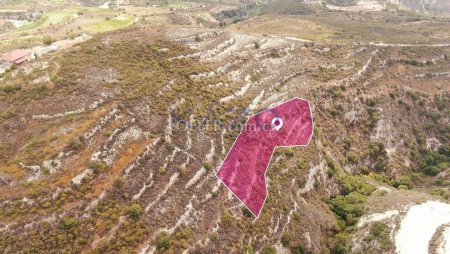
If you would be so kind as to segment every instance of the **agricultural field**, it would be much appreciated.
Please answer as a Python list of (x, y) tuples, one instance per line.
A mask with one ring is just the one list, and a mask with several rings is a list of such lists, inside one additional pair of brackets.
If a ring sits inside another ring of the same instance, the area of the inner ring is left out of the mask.
[(117, 16), (95, 24), (87, 26), (86, 29), (93, 32), (105, 32), (112, 31), (126, 27), (132, 24), (138, 20), (136, 17), (129, 15), (120, 15), (118, 16)]

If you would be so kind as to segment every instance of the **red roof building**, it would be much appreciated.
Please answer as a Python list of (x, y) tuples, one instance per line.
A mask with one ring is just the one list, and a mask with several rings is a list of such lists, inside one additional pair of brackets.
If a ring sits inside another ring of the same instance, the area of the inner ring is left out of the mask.
[(17, 49), (4, 54), (1, 59), (8, 62), (13, 63), (18, 65), (23, 63), (24, 62), (29, 60), (31, 56), (31, 51), (22, 49)]

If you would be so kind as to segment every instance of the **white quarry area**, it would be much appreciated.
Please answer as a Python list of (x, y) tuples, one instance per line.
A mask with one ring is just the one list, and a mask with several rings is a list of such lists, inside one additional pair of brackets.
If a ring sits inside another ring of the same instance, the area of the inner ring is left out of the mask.
[[(411, 207), (401, 222), (399, 230), (395, 237), (395, 244), (397, 253), (402, 254), (417, 254), (428, 253), (428, 249), (430, 241), (440, 226), (450, 222), (450, 204), (437, 201), (427, 201), (427, 202), (417, 205)], [(445, 246), (447, 251), (450, 251), (448, 241)], [(446, 233), (446, 239), (448, 239), (448, 228), (447, 226)]]
[(450, 254), (450, 205), (441, 201), (430, 200), (419, 204), (412, 203), (399, 209), (394, 209), (379, 213), (374, 213), (363, 216), (358, 222), (357, 227), (361, 229), (367, 228), (371, 222), (384, 221), (391, 229), (390, 237), (395, 246), (395, 253), (400, 254), (422, 254), (427, 253), (446, 254)]
[(385, 10), (386, 6), (378, 1), (372, 0), (359, 0), (356, 5), (346, 6), (342, 7), (329, 4), (325, 5), (328, 9), (344, 11), (350, 11), (354, 12), (363, 11), (380, 11)]

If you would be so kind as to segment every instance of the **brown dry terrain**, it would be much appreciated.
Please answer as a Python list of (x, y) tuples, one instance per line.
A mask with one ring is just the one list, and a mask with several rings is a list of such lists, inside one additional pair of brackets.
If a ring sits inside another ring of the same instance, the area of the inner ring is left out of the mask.
[[(336, 33), (339, 25), (326, 18), (329, 12), (309, 6), (305, 14), (283, 14), (283, 10), (257, 6), (228, 3), (226, 7), (208, 2), (203, 6), (196, 5), (161, 15), (170, 22), (160, 26), (139, 22), (128, 28), (94, 35), (92, 39), (69, 48), (35, 59), (3, 74), (0, 85), (0, 249), (5, 253), (333, 253), (359, 252), (395, 253), (394, 240), (377, 236), (356, 245), (364, 233), (356, 225), (361, 216), (397, 205), (434, 199), (446, 202), (450, 199), (449, 176), (450, 45), (445, 45), (449, 29), (448, 17), (421, 13), (421, 18), (437, 22), (433, 35), (422, 41), (423, 35), (406, 32), (392, 41), (394, 30), (379, 26), (389, 37), (357, 32), (357, 40), (346, 32)], [(309, 147), (277, 149), (267, 174), (269, 195), (260, 217), (256, 220), (215, 176), (215, 172), (240, 131), (202, 127), (196, 123), (219, 120), (226, 126), (244, 122), (249, 115), (287, 100), (293, 97), (307, 98), (313, 107), (315, 126), (313, 139)], [(386, 13), (360, 14), (357, 19), (380, 20)], [(356, 23), (344, 20), (342, 12), (334, 12), (336, 19), (352, 28)], [(415, 26), (401, 16), (393, 16), (393, 23)], [(245, 20), (229, 20), (227, 16), (246, 12)], [(176, 128), (180, 121), (192, 123), (193, 128)], [(215, 20), (205, 27), (205, 12)], [(381, 187), (391, 190), (388, 194), (380, 194)], [(136, 2), (132, 8), (144, 4)], [(252, 16), (257, 10), (261, 16)]]

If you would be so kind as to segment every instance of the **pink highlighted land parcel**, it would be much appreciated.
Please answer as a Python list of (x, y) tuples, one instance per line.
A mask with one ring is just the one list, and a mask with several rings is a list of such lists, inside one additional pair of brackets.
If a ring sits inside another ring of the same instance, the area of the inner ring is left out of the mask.
[(313, 120), (310, 105), (308, 101), (299, 98), (295, 98), (273, 108), (268, 109), (250, 117), (244, 127), (228, 154), (216, 175), (254, 215), (259, 217), (263, 206), (267, 196), (267, 191), (265, 177), (266, 172), (274, 151), (276, 147), (301, 146), (305, 146), (309, 144), (313, 131)]

